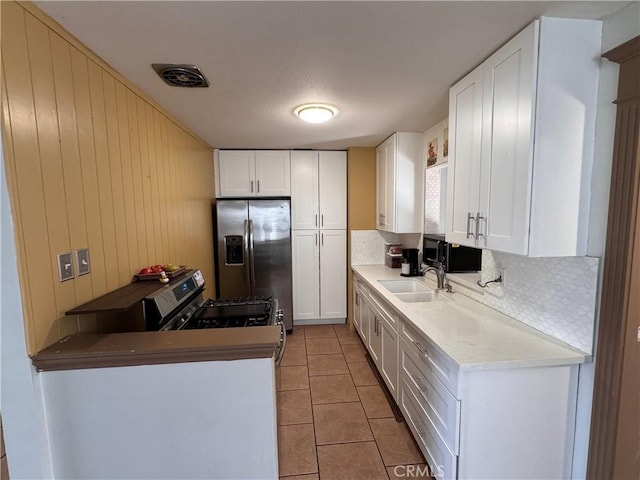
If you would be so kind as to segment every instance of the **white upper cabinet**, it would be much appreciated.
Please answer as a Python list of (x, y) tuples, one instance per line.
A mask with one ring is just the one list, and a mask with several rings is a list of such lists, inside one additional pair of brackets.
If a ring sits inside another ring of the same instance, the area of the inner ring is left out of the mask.
[(548, 18), (544, 17), (531, 24), (450, 89), (449, 134), (449, 167), (447, 193), (446, 236), (450, 242), (530, 256), (573, 256), (586, 254), (599, 64), (601, 23), (597, 21)]
[(422, 155), (423, 151), (422, 144), (423, 135), (419, 133), (407, 133), (403, 132), (394, 134), (377, 147), (376, 151), (377, 185), (377, 229), (397, 233), (417, 233), (422, 232), (423, 218), (423, 193), (422, 180), (423, 168)]
[[(446, 208), (446, 233), (448, 242), (475, 246), (475, 239), (473, 233), (475, 226), (475, 211), (477, 207), (479, 196), (480, 157), (481, 151), (482, 116), (482, 71), (476, 69), (450, 89), (450, 99), (449, 160), (447, 176), (448, 180)], [(455, 126), (455, 132), (451, 129), (451, 125)]]
[(291, 209), (291, 223), (292, 229), (319, 229), (319, 204), (318, 181), (319, 176), (318, 167), (318, 152), (310, 151), (291, 151), (291, 196), (292, 200)]
[(347, 229), (347, 156), (345, 151), (319, 151), (319, 171), (320, 229)]
[(347, 182), (346, 177), (346, 151), (291, 151), (291, 169), (292, 229), (346, 229)]
[(287, 196), (291, 195), (290, 186), (290, 152), (270, 150), (260, 151), (226, 150), (217, 151), (216, 172), (216, 185), (217, 197), (268, 197)]

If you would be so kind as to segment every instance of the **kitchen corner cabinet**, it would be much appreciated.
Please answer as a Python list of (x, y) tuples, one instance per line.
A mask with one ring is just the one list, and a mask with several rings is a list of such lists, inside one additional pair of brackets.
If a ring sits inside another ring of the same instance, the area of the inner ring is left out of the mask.
[(346, 229), (347, 193), (347, 164), (346, 151), (291, 151), (291, 201), (292, 229)]
[(594, 135), (601, 41), (601, 21), (563, 19), (542, 17), (531, 24), (450, 89), (449, 116), (449, 154), (446, 225), (446, 237), (449, 242), (530, 256), (573, 256), (586, 254)]
[(423, 189), (422, 185), (423, 165), (422, 159), (423, 155), (422, 133), (415, 133), (399, 132), (392, 135), (376, 148), (376, 165), (377, 193), (376, 197), (377, 213), (377, 229), (395, 233), (413, 233), (422, 232), (423, 226)]
[(218, 198), (233, 197), (270, 197), (287, 196), (291, 195), (290, 184), (290, 151), (267, 150), (261, 151), (227, 150), (219, 150), (215, 159), (216, 190)]
[(346, 319), (347, 294), (346, 283), (346, 230), (292, 230), (293, 298), (293, 313), (294, 321), (310, 321), (320, 319)]

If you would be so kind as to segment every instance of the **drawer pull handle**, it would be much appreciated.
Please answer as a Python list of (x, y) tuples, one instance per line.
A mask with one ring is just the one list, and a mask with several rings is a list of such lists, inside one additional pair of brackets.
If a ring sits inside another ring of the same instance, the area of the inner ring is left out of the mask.
[(415, 427), (417, 431), (420, 438), (424, 439), (425, 434), (418, 428), (418, 424), (412, 416), (411, 415), (409, 416), (411, 421)]
[(429, 390), (421, 384), (420, 379), (416, 376), (412, 376), (419, 389), (421, 392), (425, 393)]
[(417, 342), (415, 341), (413, 342), (416, 347), (424, 356), (428, 356), (427, 352), (426, 351), (420, 342)]

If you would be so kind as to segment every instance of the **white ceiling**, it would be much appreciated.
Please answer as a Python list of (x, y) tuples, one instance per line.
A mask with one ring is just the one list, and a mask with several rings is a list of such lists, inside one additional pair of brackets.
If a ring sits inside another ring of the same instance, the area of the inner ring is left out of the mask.
[[(591, 1), (585, 2), (388, 2), (294, 1), (277, 2), (157, 1), (69, 1), (38, 1), (34, 3), (211, 145), (220, 148), (314, 148), (337, 149), (353, 146), (375, 146), (394, 131), (423, 131), (447, 116), (449, 87), (535, 18), (542, 15), (583, 18), (602, 18), (622, 8), (630, 2)], [(186, 89), (167, 86), (152, 69), (151, 63), (197, 64), (212, 84), (208, 89)], [(320, 125), (305, 124), (293, 115), (294, 106), (310, 102), (329, 102), (341, 109), (334, 121)]]

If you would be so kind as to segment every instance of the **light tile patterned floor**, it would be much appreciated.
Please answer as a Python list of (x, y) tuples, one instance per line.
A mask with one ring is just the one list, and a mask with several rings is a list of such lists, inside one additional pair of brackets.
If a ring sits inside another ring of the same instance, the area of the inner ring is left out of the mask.
[(422, 475), (426, 470), (424, 458), (415, 443), (405, 423), (397, 423), (383, 391), (365, 357), (366, 350), (357, 334), (348, 330), (346, 325), (319, 325), (315, 326), (296, 327), (287, 340), (285, 355), (277, 372), (280, 476), (285, 480), (383, 480), (429, 478)]

